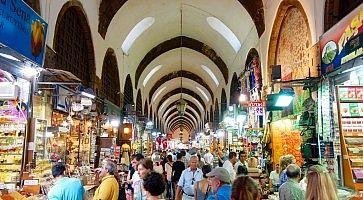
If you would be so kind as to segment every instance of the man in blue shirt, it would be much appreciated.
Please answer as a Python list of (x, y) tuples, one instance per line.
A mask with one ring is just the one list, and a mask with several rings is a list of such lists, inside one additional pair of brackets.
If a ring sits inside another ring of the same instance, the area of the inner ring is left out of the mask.
[(65, 170), (65, 166), (63, 164), (59, 163), (60, 164), (55, 164), (52, 168), (52, 174), (55, 179), (55, 183), (53, 187), (50, 190), (47, 195), (49, 200), (80, 200), (84, 199), (85, 190), (80, 180), (76, 178), (72, 178), (66, 177), (64, 175)]
[(198, 157), (196, 156), (191, 156), (189, 162), (189, 167), (183, 171), (177, 185), (178, 185), (176, 193), (176, 196), (180, 196), (182, 192), (182, 200), (194, 200), (194, 184), (199, 181), (202, 180), (203, 176), (201, 169), (197, 168), (198, 161)]
[(221, 167), (218, 167), (214, 169), (209, 173), (207, 175), (209, 182), (214, 194), (210, 196), (208, 196), (207, 200), (229, 200), (231, 196), (231, 190), (232, 190), (230, 174), (229, 173), (225, 168)]

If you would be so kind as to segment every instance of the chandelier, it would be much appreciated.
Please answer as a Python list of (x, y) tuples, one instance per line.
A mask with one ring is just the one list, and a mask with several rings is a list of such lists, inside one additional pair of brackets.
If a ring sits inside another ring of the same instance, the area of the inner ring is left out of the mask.
[(183, 53), (182, 49), (183, 45), (183, 21), (182, 8), (181, 6), (180, 13), (180, 17), (181, 15), (180, 22), (180, 28), (181, 32), (180, 41), (180, 67), (181, 69), (179, 75), (180, 73), (180, 98), (177, 102), (176, 105), (177, 111), (178, 109), (178, 114), (179, 116), (183, 116), (186, 110), (187, 104), (187, 102), (183, 99), (182, 94), (183, 85), (182, 78), (182, 69), (183, 61), (182, 63), (183, 57)]

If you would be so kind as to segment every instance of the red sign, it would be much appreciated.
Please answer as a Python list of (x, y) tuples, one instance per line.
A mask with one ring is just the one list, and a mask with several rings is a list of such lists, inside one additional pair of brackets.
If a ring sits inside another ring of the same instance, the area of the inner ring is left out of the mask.
[(265, 107), (265, 101), (251, 101), (253, 102), (248, 102), (248, 107)]

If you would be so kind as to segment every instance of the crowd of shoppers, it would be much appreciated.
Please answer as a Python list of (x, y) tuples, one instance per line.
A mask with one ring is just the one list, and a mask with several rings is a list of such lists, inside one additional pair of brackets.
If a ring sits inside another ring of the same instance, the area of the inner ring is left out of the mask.
[[(222, 156), (223, 151), (219, 151), (214, 155), (207, 151), (203, 155), (198, 151), (194, 151), (193, 154), (182, 152), (177, 153), (176, 156), (163, 152), (160, 157), (156, 156), (152, 159), (146, 158), (140, 154), (132, 155), (128, 176), (126, 180), (120, 180), (116, 164), (111, 160), (104, 160), (99, 171), (100, 183), (93, 196), (93, 200), (116, 200), (120, 199), (137, 200), (152, 200), (156, 199), (179, 200), (259, 200), (263, 198), (261, 183), (249, 174), (259, 167), (255, 158), (248, 158), (248, 154), (244, 151), (240, 151), (238, 155), (234, 152), (229, 152), (228, 156)], [(338, 200), (337, 189), (333, 180), (325, 169), (319, 165), (310, 166), (307, 170), (305, 178), (302, 180), (300, 167), (295, 164), (295, 158), (289, 154), (280, 158), (280, 162), (270, 174), (270, 192), (278, 192), (280, 200)], [(48, 200), (80, 200), (85, 199), (85, 191), (80, 180), (75, 178), (69, 178), (65, 175), (66, 167), (59, 163), (53, 166), (52, 171), (55, 183), (48, 193)], [(126, 196), (120, 195), (126, 191)]]

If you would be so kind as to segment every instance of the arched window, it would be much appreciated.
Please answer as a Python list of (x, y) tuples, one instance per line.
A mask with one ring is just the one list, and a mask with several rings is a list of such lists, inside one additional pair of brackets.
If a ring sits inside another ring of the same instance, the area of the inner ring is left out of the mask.
[(55, 68), (71, 72), (72, 73), (79, 78), (80, 78), (85, 86), (92, 87), (91, 83), (95, 73), (94, 54), (91, 36), (89, 27), (86, 18), (83, 13), (81, 7), (77, 6), (70, 6), (70, 3), (66, 3), (62, 8), (57, 20), (57, 24), (56, 29), (54, 46), (56, 53), (56, 64)]
[(117, 62), (114, 52), (112, 49), (108, 49), (105, 56), (103, 63), (102, 72), (102, 76), (101, 80), (102, 84), (102, 92), (105, 98), (112, 102), (113, 103), (118, 106), (122, 106), (120, 104), (120, 85), (118, 69)]

